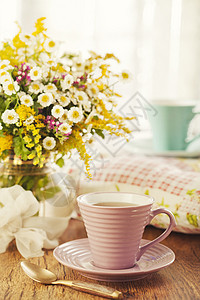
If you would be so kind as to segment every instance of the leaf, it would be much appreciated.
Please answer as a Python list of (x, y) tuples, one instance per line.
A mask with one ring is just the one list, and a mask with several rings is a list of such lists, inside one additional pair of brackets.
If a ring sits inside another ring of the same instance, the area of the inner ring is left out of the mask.
[(102, 138), (104, 139), (105, 137), (102, 130), (100, 129), (94, 129), (97, 135), (98, 135)]
[(64, 160), (61, 156), (61, 158), (59, 158), (56, 162), (56, 163), (61, 169), (64, 165)]
[(26, 161), (28, 158), (29, 153), (30, 155), (30, 151), (26, 148), (22, 137), (20, 136), (16, 137), (14, 137), (13, 141), (14, 147), (14, 151), (16, 155), (21, 157), (22, 160)]

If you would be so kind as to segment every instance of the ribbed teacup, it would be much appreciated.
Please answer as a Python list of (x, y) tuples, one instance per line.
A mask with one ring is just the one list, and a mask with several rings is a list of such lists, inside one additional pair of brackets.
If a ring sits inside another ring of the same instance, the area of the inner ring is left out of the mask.
[[(152, 197), (144, 195), (140, 195), (132, 193), (112, 192), (98, 192), (96, 193), (91, 193), (79, 196), (77, 199), (80, 210), (86, 229), (89, 241), (93, 262), (98, 267), (108, 269), (124, 269), (133, 267), (147, 249), (167, 237), (175, 225), (175, 220), (173, 214), (169, 211), (163, 208), (152, 210), (152, 205), (154, 201)], [(156, 239), (141, 247), (140, 244), (145, 226), (150, 223), (153, 217), (160, 213), (166, 213), (170, 219), (170, 225), (163, 234)]]

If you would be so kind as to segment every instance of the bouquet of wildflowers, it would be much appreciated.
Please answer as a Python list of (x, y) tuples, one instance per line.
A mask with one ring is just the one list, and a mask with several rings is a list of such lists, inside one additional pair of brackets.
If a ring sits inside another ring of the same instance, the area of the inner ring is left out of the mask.
[(53, 153), (56, 163), (61, 166), (65, 163), (63, 157), (70, 154), (73, 149), (77, 150), (86, 167), (86, 171), (89, 175), (89, 167), (90, 157), (86, 151), (86, 143), (90, 142), (95, 133), (104, 138), (104, 131), (127, 138), (130, 131), (124, 124), (124, 119), (113, 112), (114, 96), (120, 96), (114, 92), (110, 85), (110, 79), (129, 79), (129, 72), (118, 74), (111, 72), (110, 60), (120, 61), (112, 54), (101, 56), (91, 51), (87, 59), (83, 60), (79, 54), (65, 53), (58, 58), (56, 43), (47, 36), (43, 18), (39, 18), (35, 25), (35, 31), (30, 35), (24, 35), (21, 31), (10, 41), (3, 42), (0, 51), (0, 158), (5, 159), (11, 152), (24, 161), (31, 160), (33, 164), (42, 167), (46, 159)]

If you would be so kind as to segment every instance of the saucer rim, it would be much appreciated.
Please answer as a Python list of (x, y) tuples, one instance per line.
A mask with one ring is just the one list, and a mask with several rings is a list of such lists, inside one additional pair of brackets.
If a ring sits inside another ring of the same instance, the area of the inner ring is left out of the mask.
[(128, 151), (135, 153), (138, 153), (150, 156), (158, 156), (175, 157), (196, 158), (200, 157), (200, 151), (196, 151), (178, 150), (173, 150), (159, 151), (155, 150), (151, 147), (147, 147), (140, 145), (137, 144), (137, 142), (144, 142), (148, 143), (153, 142), (153, 141), (152, 137), (144, 137), (146, 138), (141, 138), (137, 140), (135, 140), (135, 145), (133, 140), (128, 143), (127, 146)]
[[(57, 249), (64, 246), (78, 241), (81, 242), (86, 242), (89, 244), (88, 238), (81, 238), (64, 243), (58, 246), (53, 250), (53, 254), (54, 258), (62, 264), (72, 269), (77, 271), (81, 274), (91, 274), (91, 273), (95, 275), (106, 276), (110, 275), (113, 277), (126, 276), (134, 276), (132, 275), (139, 276), (146, 275), (145, 277), (150, 274), (158, 271), (172, 264), (175, 260), (175, 253), (168, 247), (160, 243), (158, 243), (150, 249), (154, 247), (159, 246), (164, 249), (168, 252), (170, 252), (171, 256), (172, 256), (169, 262), (166, 263), (161, 266), (149, 269), (149, 270), (138, 271), (134, 271), (134, 266), (130, 268), (124, 269), (119, 269), (115, 270), (111, 269), (105, 269), (97, 267), (95, 267), (99, 269), (97, 270), (93, 270), (87, 269), (73, 265), (64, 261), (57, 256), (56, 253)], [(141, 240), (145, 242), (150, 242), (150, 240), (144, 239)]]

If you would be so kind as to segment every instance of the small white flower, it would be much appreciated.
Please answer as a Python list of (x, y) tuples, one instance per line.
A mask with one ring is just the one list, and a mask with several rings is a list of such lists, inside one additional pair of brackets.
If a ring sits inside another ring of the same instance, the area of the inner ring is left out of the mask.
[(18, 114), (16, 113), (14, 109), (8, 110), (9, 109), (5, 110), (3, 114), (2, 115), (2, 119), (4, 123), (9, 124), (13, 124), (17, 123), (17, 122), (19, 118)]
[(85, 100), (85, 102), (84, 100), (82, 104), (85, 111), (90, 112), (91, 110), (91, 102), (87, 100)]
[(0, 130), (4, 129), (3, 128), (2, 124), (0, 122)]
[(33, 100), (31, 96), (29, 95), (24, 95), (20, 97), (21, 103), (21, 104), (25, 105), (29, 107), (33, 105)]
[(123, 81), (127, 81), (126, 82), (131, 80), (132, 79), (132, 75), (129, 71), (125, 70), (123, 70), (120, 75), (120, 79)]
[(65, 91), (67, 89), (69, 89), (74, 81), (74, 79), (72, 75), (67, 75), (61, 83), (62, 90)]
[[(9, 81), (10, 82), (12, 82), (12, 79), (9, 73), (5, 72), (8, 73), (4, 75), (0, 77), (0, 83), (3, 84)], [(4, 72), (1, 72), (4, 74), (5, 70)]]
[(31, 80), (35, 81), (33, 80), (40, 80), (42, 75), (41, 69), (38, 67), (33, 67), (30, 71), (29, 76), (30, 74)]
[(98, 87), (94, 84), (93, 84), (89, 86), (88, 85), (87, 91), (90, 97), (95, 97), (99, 92), (99, 91)]
[(73, 122), (76, 123), (80, 122), (81, 121), (83, 117), (83, 113), (81, 108), (76, 107), (72, 107), (68, 112), (68, 119)]
[(69, 97), (67, 97), (63, 95), (59, 95), (58, 97), (58, 101), (63, 107), (67, 106), (70, 102), (70, 101)]
[(0, 70), (3, 70), (1, 69), (6, 70), (12, 69), (14, 68), (10, 65), (10, 61), (8, 60), (3, 60), (1, 61), (0, 62)]
[(41, 62), (44, 63), (46, 63), (49, 59), (49, 55), (45, 52), (41, 52), (43, 53), (40, 53), (39, 57)]
[(29, 88), (29, 92), (32, 93), (37, 94), (41, 92), (42, 92), (43, 88), (43, 84), (40, 83), (40, 82), (34, 81), (36, 82), (32, 82)]
[(62, 116), (63, 117), (59, 118), (59, 120), (60, 122), (65, 123), (68, 119), (68, 110), (66, 109), (65, 108)]
[(53, 93), (57, 91), (57, 88), (54, 84), (50, 83), (49, 84), (44, 86), (44, 92), (49, 92)]
[(51, 93), (44, 93), (38, 96), (38, 101), (41, 105), (43, 107), (47, 107), (51, 105), (53, 103), (54, 99)]
[(43, 78), (46, 79), (48, 78), (49, 74), (49, 68), (44, 65), (44, 66), (41, 67), (42, 75)]
[(10, 76), (10, 75), (7, 71), (3, 69), (4, 70), (0, 70), (0, 81), (2, 77), (6, 76)]
[(44, 49), (48, 52), (53, 52), (54, 51), (56, 47), (56, 43), (52, 40), (48, 39), (46, 39), (44, 43)]
[(36, 41), (36, 40), (35, 36), (27, 34), (24, 34), (20, 33), (19, 36), (20, 40), (30, 46), (34, 45)]
[(71, 132), (72, 131), (71, 126), (67, 123), (63, 123), (63, 124), (59, 126), (59, 131), (60, 131), (65, 134), (67, 134)]
[(52, 115), (56, 118), (61, 118), (64, 112), (64, 111), (63, 107), (59, 105), (55, 105), (51, 111)]
[(12, 82), (8, 80), (9, 81), (4, 82), (3, 87), (5, 94), (9, 95), (16, 94), (16, 93), (19, 89), (20, 88), (17, 82)]
[(80, 102), (82, 102), (89, 99), (88, 98), (88, 97), (86, 93), (82, 91), (78, 91), (75, 96), (77, 97)]
[(52, 137), (46, 137), (43, 141), (43, 146), (46, 150), (50, 150), (54, 149), (55, 145), (56, 147), (56, 142), (54, 138)]
[(33, 123), (35, 119), (33, 115), (32, 115), (27, 119), (25, 119), (27, 120), (23, 122), (27, 125), (29, 125)]
[(82, 136), (84, 137), (82, 138), (83, 142), (87, 142), (91, 139), (93, 135), (90, 133), (88, 133)]

